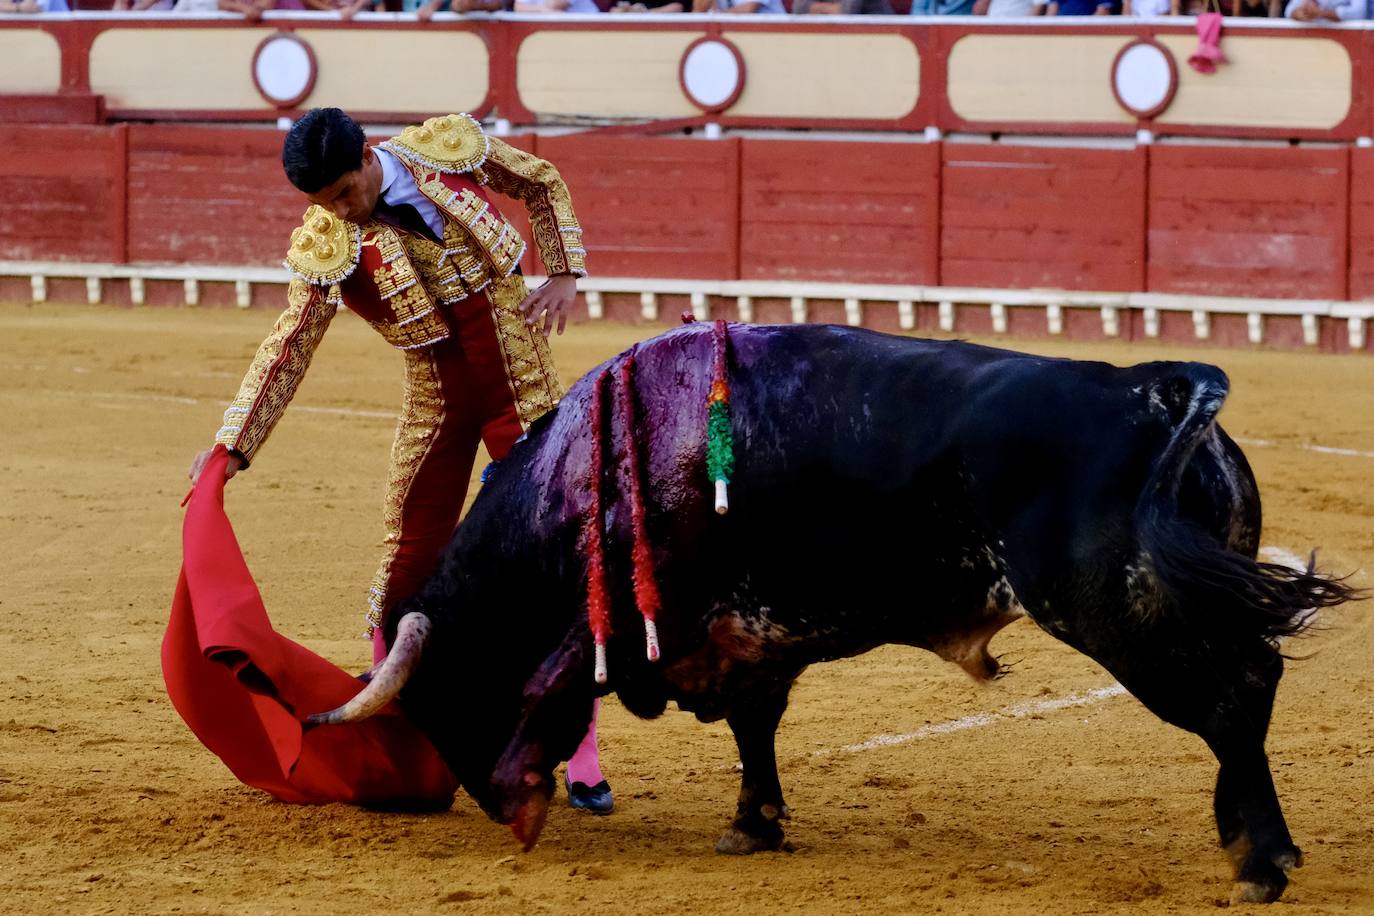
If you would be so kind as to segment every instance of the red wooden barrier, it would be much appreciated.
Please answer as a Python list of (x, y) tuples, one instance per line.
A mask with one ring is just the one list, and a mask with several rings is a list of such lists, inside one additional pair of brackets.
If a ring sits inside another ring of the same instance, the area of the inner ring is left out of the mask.
[(116, 261), (124, 260), (124, 231), (125, 131), (102, 127), (17, 125), (0, 127), (0, 149), (4, 149), (5, 165), (0, 174), (0, 198), (6, 202), (0, 210), (0, 240), (7, 260)]
[(130, 128), (129, 193), (129, 258), (135, 261), (225, 264), (276, 264), (285, 256), (290, 231), (298, 225), (307, 204), (286, 180), (281, 167), (282, 133), (270, 130), (137, 125)]
[(538, 139), (538, 155), (555, 163), (570, 187), (580, 221), (584, 227), (589, 269), (603, 276), (727, 279), (738, 276), (739, 186), (740, 140), (713, 141), (571, 135)]
[(1347, 298), (1349, 155), (1346, 149), (1316, 149), (1159, 146), (1151, 149), (1149, 183), (1149, 290), (1158, 292), (1281, 298)]
[(1350, 151), (1349, 214), (1349, 297), (1353, 299), (1374, 298), (1374, 149), (1355, 149)]
[(1006, 288), (1044, 287), (1074, 290), (1125, 291), (1141, 289), (1144, 258), (1145, 157), (1143, 151), (945, 143), (943, 150), (940, 277), (942, 285)]
[(939, 210), (939, 144), (748, 140), (744, 142), (740, 184), (740, 277), (744, 279), (795, 280), (889, 284), (935, 284), (938, 280)]

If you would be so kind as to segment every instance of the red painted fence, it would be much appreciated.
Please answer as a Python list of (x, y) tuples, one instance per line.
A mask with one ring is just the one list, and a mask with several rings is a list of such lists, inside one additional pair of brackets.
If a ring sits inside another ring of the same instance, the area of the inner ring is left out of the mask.
[[(557, 163), (570, 185), (586, 235), (591, 268), (601, 276), (763, 280), (1152, 292), (1292, 299), (1360, 299), (1374, 292), (1374, 150), (1155, 146), (1126, 150), (987, 144), (732, 139), (719, 141), (599, 136), (513, 137), (512, 141)], [(306, 204), (280, 174), (278, 131), (221, 127), (131, 125), (116, 127), (18, 126), (0, 128), (10, 164), (0, 182), (8, 205), (0, 214), (0, 241), (11, 260), (275, 265)], [(520, 205), (506, 202), (511, 217), (523, 219)]]

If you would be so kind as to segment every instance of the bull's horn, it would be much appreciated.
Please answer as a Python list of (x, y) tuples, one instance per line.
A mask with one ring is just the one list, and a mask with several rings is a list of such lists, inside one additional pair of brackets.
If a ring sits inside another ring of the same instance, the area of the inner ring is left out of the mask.
[(403, 617), (398, 626), (396, 638), (386, 659), (367, 685), (347, 703), (331, 711), (311, 715), (306, 720), (307, 727), (345, 723), (362, 720), (374, 714), (399, 694), (420, 659), (432, 625), (428, 617), (418, 612), (410, 612)]

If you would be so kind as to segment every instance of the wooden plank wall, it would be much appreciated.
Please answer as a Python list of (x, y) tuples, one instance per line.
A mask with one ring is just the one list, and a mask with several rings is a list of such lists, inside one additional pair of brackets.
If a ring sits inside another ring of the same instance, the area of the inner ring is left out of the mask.
[(1149, 290), (1159, 292), (1282, 298), (1346, 298), (1350, 191), (1349, 150), (1341, 149), (1163, 146), (1151, 150), (1149, 184)]
[(1350, 157), (1349, 184), (1349, 299), (1374, 299), (1374, 149), (1353, 149), (1348, 152)]
[(288, 183), (281, 169), (281, 133), (273, 130), (139, 125), (129, 127), (128, 197), (129, 257), (130, 261), (226, 264), (278, 264), (285, 255), (288, 237), (309, 204)]
[(6, 202), (0, 209), (0, 249), (8, 260), (125, 261), (125, 214), (126, 132), (105, 127), (14, 125), (0, 127), (0, 149), (4, 149), (5, 165), (0, 174), (0, 198)]
[(943, 144), (943, 198), (940, 229), (941, 283), (951, 286), (1117, 291), (1142, 290), (1145, 259), (1145, 153), (1142, 149), (1116, 150), (982, 144)]
[(538, 154), (556, 165), (570, 187), (588, 252), (589, 269), (605, 276), (717, 279), (738, 277), (739, 187), (740, 141), (597, 136), (593, 134), (538, 138)]
[(932, 144), (783, 140), (751, 140), (744, 142), (740, 186), (740, 279), (762, 280), (934, 284), (938, 276), (940, 209), (940, 146)]
[[(1163, 146), (1123, 150), (1011, 145), (734, 138), (716, 141), (588, 134), (510, 140), (556, 163), (569, 183), (586, 233), (590, 269), (599, 276), (695, 279), (753, 279), (1117, 291), (1330, 299), (1374, 297), (1374, 150)], [(8, 260), (276, 265), (306, 204), (280, 173), (278, 131), (227, 127), (10, 125), (0, 128), (9, 163), (0, 181), (9, 205), (0, 212), (0, 242)], [(502, 209), (523, 229), (527, 225), (518, 202), (501, 201)], [(541, 270), (531, 251), (525, 270)]]

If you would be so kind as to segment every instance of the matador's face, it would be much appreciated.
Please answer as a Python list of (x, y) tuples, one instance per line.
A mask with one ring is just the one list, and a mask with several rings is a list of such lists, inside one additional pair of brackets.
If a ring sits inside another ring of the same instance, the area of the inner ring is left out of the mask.
[(306, 196), (311, 203), (321, 206), (340, 219), (352, 223), (360, 223), (371, 217), (380, 193), (382, 178), (381, 166), (371, 146), (364, 144), (362, 163), (358, 169), (344, 174), (334, 183)]

